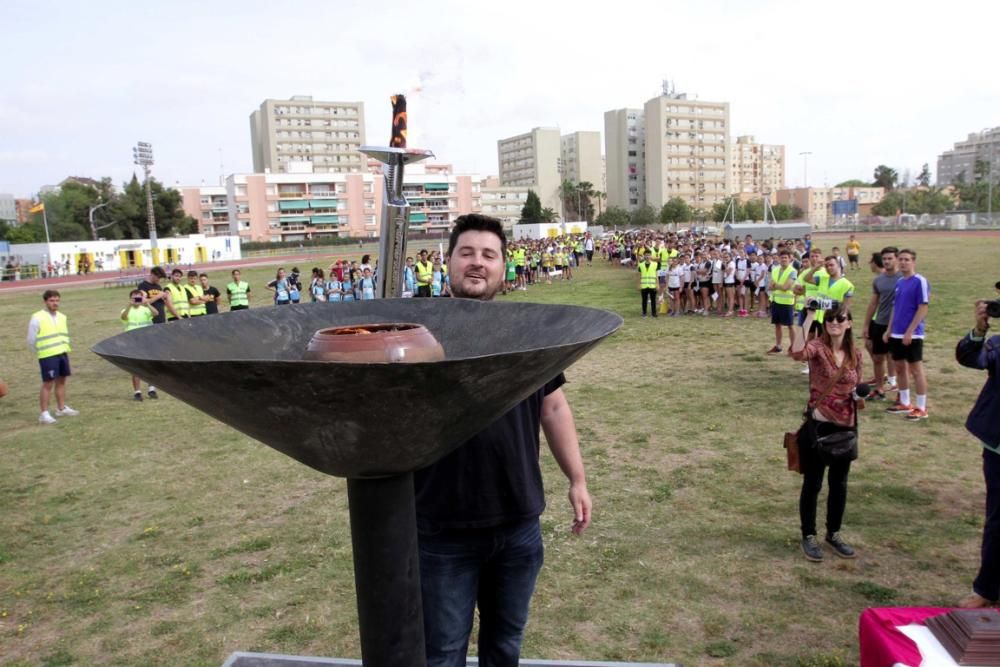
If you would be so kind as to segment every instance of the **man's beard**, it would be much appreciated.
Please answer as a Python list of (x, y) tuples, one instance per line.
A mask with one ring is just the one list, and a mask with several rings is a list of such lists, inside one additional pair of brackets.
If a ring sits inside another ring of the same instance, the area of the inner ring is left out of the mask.
[(497, 281), (496, 285), (491, 285), (487, 279), (482, 279), (475, 284), (472, 290), (467, 292), (463, 288), (464, 279), (452, 284), (451, 288), (452, 294), (456, 297), (482, 300), (487, 301), (492, 300), (501, 287), (503, 281)]

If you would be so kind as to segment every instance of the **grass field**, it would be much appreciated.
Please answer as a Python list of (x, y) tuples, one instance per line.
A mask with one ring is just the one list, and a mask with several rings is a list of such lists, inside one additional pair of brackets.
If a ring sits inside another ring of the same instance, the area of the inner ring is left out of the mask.
[[(973, 299), (991, 296), (999, 238), (915, 234), (895, 237), (861, 236), (865, 254), (889, 242), (913, 248), (933, 290), (928, 329), (929, 421), (913, 424), (883, 413), (877, 403), (862, 414), (861, 457), (852, 470), (844, 535), (861, 553), (856, 561), (805, 562), (798, 547), (798, 475), (784, 471), (781, 433), (796, 428), (806, 395), (806, 379), (791, 360), (763, 355), (773, 342), (772, 327), (763, 320), (700, 318), (641, 319), (636, 276), (601, 262), (578, 270), (576, 279), (503, 298), (605, 307), (626, 317), (621, 331), (567, 371), (567, 392), (576, 415), (595, 505), (594, 523), (581, 539), (572, 536), (565, 484), (548, 452), (542, 452), (550, 506), (542, 518), (547, 551), (522, 654), (531, 658), (681, 662), (687, 665), (836, 665), (857, 663), (857, 617), (868, 606), (948, 605), (969, 590), (977, 564), (983, 505), (980, 450), (962, 424), (986, 376), (957, 366), (953, 346), (970, 326)], [(79, 289), (62, 292), (74, 345), (69, 400), (83, 414), (43, 428), (37, 420), (37, 364), (23, 341), (29, 314), (41, 307), (40, 294), (0, 296), (0, 373), (12, 391), (0, 403), (0, 663), (7, 665), (219, 665), (234, 649), (359, 658), (345, 481), (320, 475), (165, 395), (157, 402), (132, 403), (128, 377), (88, 351), (95, 342), (118, 332), (128, 290)], [(253, 306), (265, 306), (269, 268), (244, 272), (255, 290)], [(859, 285), (859, 307), (865, 305), (871, 275), (857, 271), (848, 276)], [(288, 387), (288, 401), (305, 400), (301, 388)], [(346, 395), (343, 404), (328, 409), (361, 410)], [(819, 238), (824, 248), (847, 239)]]

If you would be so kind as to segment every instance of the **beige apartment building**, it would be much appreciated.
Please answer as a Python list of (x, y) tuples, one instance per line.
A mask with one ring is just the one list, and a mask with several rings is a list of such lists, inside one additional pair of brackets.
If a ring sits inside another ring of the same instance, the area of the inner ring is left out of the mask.
[(532, 189), (538, 194), (543, 208), (551, 208), (561, 214), (560, 188), (562, 179), (559, 169), (561, 156), (561, 136), (558, 128), (543, 128), (539, 127), (523, 134), (498, 140), (499, 185), (511, 187), (524, 187)]
[[(376, 238), (379, 232), (378, 221), (383, 197), (383, 178), (381, 174), (367, 173), (336, 174), (311, 172), (309, 163), (292, 162), (288, 173), (233, 174), (227, 178), (225, 187), (180, 187), (185, 212), (199, 220), (201, 233), (210, 236), (237, 234), (245, 241), (292, 241), (328, 237)], [(403, 190), (411, 206), (410, 232), (449, 231), (458, 215), (479, 211), (481, 207), (481, 182), (478, 175), (457, 175), (452, 173), (450, 165), (430, 165), (417, 164), (406, 167)]]
[(854, 200), (858, 201), (858, 216), (863, 217), (871, 214), (871, 208), (885, 197), (885, 190), (881, 187), (800, 187), (801, 188), (781, 189), (777, 190), (773, 200), (773, 204), (784, 204), (802, 209), (808, 222), (815, 227), (823, 228), (833, 221), (833, 202)]
[(266, 99), (250, 117), (250, 123), (254, 173), (286, 173), (290, 162), (306, 161), (312, 163), (314, 173), (359, 173), (363, 171), (366, 159), (357, 149), (365, 143), (364, 102), (330, 102), (314, 101), (311, 96), (294, 96), (287, 100)]
[(561, 136), (561, 171), (562, 179), (575, 183), (589, 182), (595, 191), (605, 191), (604, 163), (601, 154), (601, 136), (599, 131), (579, 131)]
[(501, 186), (498, 176), (490, 176), (481, 181), (481, 213), (500, 219), (505, 229), (509, 230), (521, 219), (521, 212), (526, 202), (529, 188), (525, 186)]
[(772, 201), (775, 192), (785, 188), (785, 147), (781, 145), (757, 144), (752, 134), (738, 137), (736, 141), (731, 143), (730, 162), (732, 190), (731, 194), (742, 199), (757, 198), (763, 195), (771, 195)]
[(604, 119), (607, 206), (633, 210), (645, 204), (646, 196), (645, 151), (645, 119), (643, 110), (623, 108), (605, 112)]
[(665, 91), (663, 95), (648, 100), (644, 107), (645, 127), (646, 203), (658, 210), (665, 202), (674, 197), (680, 197), (694, 209), (708, 210), (716, 203), (724, 201), (732, 191), (729, 163), (729, 103), (687, 99), (687, 94)]

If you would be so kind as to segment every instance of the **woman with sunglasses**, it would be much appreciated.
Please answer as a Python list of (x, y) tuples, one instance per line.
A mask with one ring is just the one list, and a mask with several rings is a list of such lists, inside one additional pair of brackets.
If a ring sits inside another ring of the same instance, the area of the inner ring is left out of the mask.
[(846, 504), (850, 459), (826, 460), (815, 447), (815, 439), (840, 431), (857, 429), (857, 406), (854, 390), (862, 377), (862, 354), (853, 341), (851, 315), (842, 303), (824, 312), (824, 323), (820, 336), (808, 341), (804, 332), (809, 331), (816, 314), (816, 310), (808, 310), (802, 326), (789, 352), (794, 359), (807, 362), (809, 366), (810, 396), (806, 409), (806, 421), (799, 433), (800, 464), (803, 480), (799, 504), (802, 535), (801, 547), (807, 559), (816, 562), (823, 560), (823, 551), (816, 538), (816, 517), (818, 496), (822, 486), (824, 474), (828, 468), (828, 492), (825, 541), (841, 558), (856, 558), (855, 550), (841, 539), (840, 530)]

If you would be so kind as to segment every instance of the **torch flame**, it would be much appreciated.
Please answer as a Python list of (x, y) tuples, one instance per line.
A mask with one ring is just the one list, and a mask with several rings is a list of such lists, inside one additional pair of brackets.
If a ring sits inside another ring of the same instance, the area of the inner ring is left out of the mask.
[(406, 148), (407, 132), (407, 123), (406, 100), (405, 96), (401, 94), (390, 97), (393, 110), (392, 132), (390, 146), (402, 148)]

